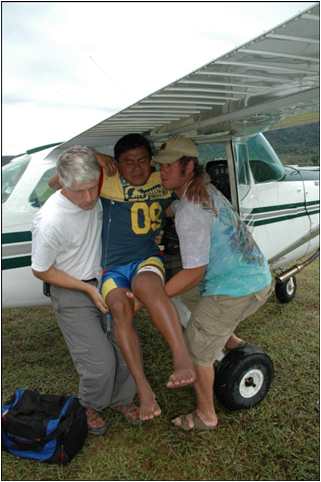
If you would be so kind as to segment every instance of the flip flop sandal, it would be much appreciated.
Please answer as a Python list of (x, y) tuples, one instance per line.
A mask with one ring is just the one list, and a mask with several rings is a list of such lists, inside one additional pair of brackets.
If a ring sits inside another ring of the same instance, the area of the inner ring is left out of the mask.
[(104, 426), (100, 427), (94, 427), (88, 426), (88, 433), (93, 435), (100, 436), (104, 435), (108, 428), (108, 426), (106, 423)]
[[(87, 412), (86, 410), (87, 420), (88, 432), (89, 434), (98, 435), (96, 436), (102, 435), (106, 432), (108, 427), (110, 426), (110, 422), (108, 423), (104, 422), (102, 418), (100, 417), (96, 411), (88, 416)], [(97, 421), (97, 419), (99, 419), (103, 421), (103, 425), (97, 427), (91, 424), (95, 421)]]
[[(180, 419), (181, 423), (177, 424), (172, 421), (173, 426), (176, 428), (186, 431), (194, 431), (192, 430), (201, 431), (209, 431), (214, 430), (217, 428), (218, 424), (214, 426), (207, 425), (197, 414), (196, 411), (193, 412), (187, 415), (182, 415), (176, 418)], [(191, 428), (190, 423), (191, 421), (193, 425)]]

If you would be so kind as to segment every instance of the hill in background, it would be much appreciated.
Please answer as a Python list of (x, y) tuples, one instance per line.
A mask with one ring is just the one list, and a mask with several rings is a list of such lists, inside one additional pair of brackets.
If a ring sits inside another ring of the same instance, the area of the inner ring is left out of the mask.
[(287, 128), (266, 132), (264, 134), (271, 144), (283, 163), (286, 164), (311, 165), (319, 165), (320, 153), (320, 128), (319, 123), (315, 123), (311, 124), (307, 124), (302, 126)]
[[(320, 146), (319, 142), (320, 138), (320, 127), (318, 122), (297, 127), (285, 128), (272, 131), (266, 132), (264, 134), (271, 144), (283, 163), (286, 164), (311, 165), (319, 165), (320, 154)], [(2, 156), (2, 165), (4, 165), (16, 156)], [(224, 157), (223, 151), (221, 154)]]

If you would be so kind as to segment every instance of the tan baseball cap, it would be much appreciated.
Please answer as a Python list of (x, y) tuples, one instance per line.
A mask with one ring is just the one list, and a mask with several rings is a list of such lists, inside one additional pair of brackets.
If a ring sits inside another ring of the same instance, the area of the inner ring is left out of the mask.
[(171, 138), (161, 146), (156, 156), (153, 157), (153, 162), (163, 164), (171, 164), (179, 159), (184, 156), (191, 157), (198, 157), (198, 154), (196, 146), (192, 140), (188, 138), (181, 136), (177, 136)]

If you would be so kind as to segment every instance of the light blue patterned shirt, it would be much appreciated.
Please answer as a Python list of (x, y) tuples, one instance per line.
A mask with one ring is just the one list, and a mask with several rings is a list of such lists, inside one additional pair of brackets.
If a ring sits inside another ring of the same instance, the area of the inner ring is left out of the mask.
[(200, 287), (202, 296), (221, 295), (235, 297), (245, 296), (260, 291), (271, 284), (272, 278), (267, 260), (260, 250), (246, 226), (241, 220), (229, 202), (215, 187), (211, 186), (209, 192), (216, 210), (216, 214), (198, 204), (191, 203), (184, 198), (173, 203), (176, 229), (179, 239), (183, 268), (193, 268), (208, 265)]

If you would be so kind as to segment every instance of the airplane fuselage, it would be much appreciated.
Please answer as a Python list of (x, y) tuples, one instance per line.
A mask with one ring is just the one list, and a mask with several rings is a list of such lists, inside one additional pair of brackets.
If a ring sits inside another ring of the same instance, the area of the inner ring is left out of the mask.
[[(236, 140), (233, 146), (233, 151), (226, 149), (226, 159), (207, 161), (207, 169), (212, 178), (213, 183), (229, 198), (243, 220), (248, 226), (258, 244), (269, 260), (274, 274), (282, 272), (298, 260), (305, 258), (315, 251), (319, 245), (319, 237), (311, 234), (319, 228), (319, 169), (277, 165), (277, 169), (268, 172), (271, 163), (266, 155), (261, 159), (252, 159), (248, 156), (240, 155), (242, 149), (237, 147), (249, 142), (259, 144), (261, 150), (272, 148), (263, 135), (259, 135), (246, 139)], [(43, 295), (41, 282), (31, 275), (31, 228), (33, 216), (53, 191), (48, 187), (48, 180), (55, 171), (55, 159), (45, 158), (52, 151), (49, 149), (32, 155), (28, 158), (20, 158), (13, 161), (10, 166), (12, 172), (22, 169), (23, 173), (14, 186), (10, 184), (10, 180), (5, 172), (3, 182), (7, 198), (3, 204), (3, 232), (2, 236), (3, 252), (2, 266), (3, 272), (3, 306), (28, 306), (48, 303), (48, 298)], [(273, 167), (277, 158), (273, 150)], [(292, 246), (296, 241), (299, 246)]]

